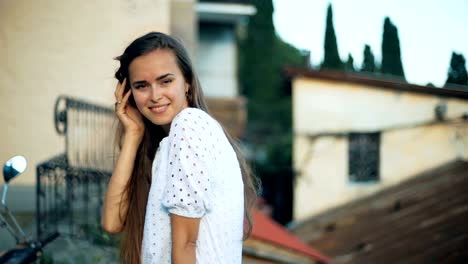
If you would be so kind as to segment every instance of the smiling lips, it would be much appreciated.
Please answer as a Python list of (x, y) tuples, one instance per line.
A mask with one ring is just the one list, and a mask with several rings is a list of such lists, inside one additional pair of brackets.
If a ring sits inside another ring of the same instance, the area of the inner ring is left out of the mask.
[(150, 107), (148, 108), (154, 113), (160, 114), (165, 112), (167, 109), (169, 104), (165, 104), (167, 105), (163, 105)]

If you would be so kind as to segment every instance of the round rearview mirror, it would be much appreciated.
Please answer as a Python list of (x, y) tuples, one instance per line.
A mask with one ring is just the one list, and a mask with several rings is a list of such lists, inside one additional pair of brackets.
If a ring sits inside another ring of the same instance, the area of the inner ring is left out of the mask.
[(3, 167), (3, 171), (4, 181), (7, 183), (13, 178), (18, 175), (24, 172), (27, 166), (27, 162), (24, 156), (18, 155), (19, 156), (15, 156), (7, 161)]

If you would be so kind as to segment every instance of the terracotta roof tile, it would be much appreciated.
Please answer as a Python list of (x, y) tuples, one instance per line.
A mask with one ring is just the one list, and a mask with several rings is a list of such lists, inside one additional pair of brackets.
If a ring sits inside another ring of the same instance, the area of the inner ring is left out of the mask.
[(269, 242), (283, 247), (291, 250), (299, 252), (316, 260), (326, 263), (330, 263), (330, 258), (320, 253), (300, 240), (299, 238), (287, 231), (284, 227), (277, 223), (269, 217), (254, 208), (253, 212), (254, 224), (252, 232), (252, 238)]

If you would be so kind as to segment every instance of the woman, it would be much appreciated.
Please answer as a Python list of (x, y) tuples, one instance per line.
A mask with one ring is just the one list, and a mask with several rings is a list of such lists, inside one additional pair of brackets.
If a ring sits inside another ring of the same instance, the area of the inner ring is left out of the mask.
[(185, 49), (176, 39), (162, 33), (151, 32), (133, 41), (118, 58), (120, 66), (115, 75), (119, 82), (115, 91), (116, 103), (116, 113), (120, 121), (118, 137), (120, 153), (107, 189), (102, 219), (102, 228), (111, 233), (124, 232), (121, 250), (121, 262), (129, 263), (241, 263), (242, 239), (250, 234), (252, 227), (250, 211), (256, 197), (257, 185), (232, 139), (208, 113), (201, 88)]

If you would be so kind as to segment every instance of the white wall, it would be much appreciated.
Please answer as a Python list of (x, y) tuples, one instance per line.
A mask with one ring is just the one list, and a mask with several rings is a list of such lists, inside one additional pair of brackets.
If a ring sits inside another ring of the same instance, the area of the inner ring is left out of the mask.
[(171, 35), (176, 37), (181, 40), (188, 51), (193, 64), (195, 64), (195, 57), (198, 39), (198, 20), (197, 13), (195, 9), (196, 0), (171, 0), (170, 9), (171, 14), (170, 17), (170, 29)]
[[(294, 193), (294, 220), (301, 220), (330, 208), (374, 193), (382, 189), (399, 183), (417, 174), (458, 159), (468, 159), (468, 122), (460, 120), (441, 122), (433, 122), (434, 105), (439, 99), (424, 95), (390, 92), (386, 90), (362, 88), (357, 85), (353, 85), (322, 81), (294, 81), (293, 91), (294, 109), (294, 127), (295, 131), (293, 153), (294, 168), (297, 174)], [(358, 132), (369, 131), (382, 131), (380, 150), (380, 181), (376, 183), (353, 183), (348, 180), (348, 139), (345, 133), (350, 131)], [(468, 112), (468, 102), (454, 99), (446, 99), (448, 106), (448, 117), (460, 117), (463, 112)], [(382, 110), (388, 108), (388, 113)]]
[[(35, 184), (35, 167), (39, 163), (65, 151), (64, 139), (55, 132), (53, 117), (53, 108), (57, 96), (62, 94), (82, 98), (112, 108), (114, 100), (113, 94), (115, 83), (113, 75), (119, 64), (113, 58), (122, 53), (124, 48), (135, 38), (151, 30), (169, 32), (170, 20), (170, 0), (141, 0), (137, 1), (119, 0), (107, 0), (88, 2), (76, 0), (59, 1), (53, 0), (32, 1), (22, 0), (13, 1), (0, 1), (0, 87), (0, 119), (2, 126), (0, 133), (0, 159), (2, 163), (15, 154), (21, 153), (27, 157), (29, 164), (27, 171), (11, 184), (31, 186)], [(34, 207), (34, 202), (27, 202), (28, 206)], [(15, 188), (12, 187), (10, 193), (13, 197)]]
[(206, 26), (204, 25), (199, 27), (199, 41), (197, 51), (197, 68), (204, 92), (206, 96), (215, 97), (226, 97), (230, 98), (238, 96), (237, 69), (237, 49), (234, 29), (233, 26), (222, 25), (212, 26), (213, 25)]
[(293, 82), (293, 97), (294, 127), (295, 132), (299, 134), (312, 134), (351, 131), (371, 131), (423, 124), (434, 120), (434, 110), (437, 104), (443, 102), (447, 104), (447, 119), (461, 117), (463, 113), (468, 113), (468, 104), (467, 100), (440, 98), (430, 95), (387, 90), (342, 82), (324, 81), (315, 79), (297, 78)]

